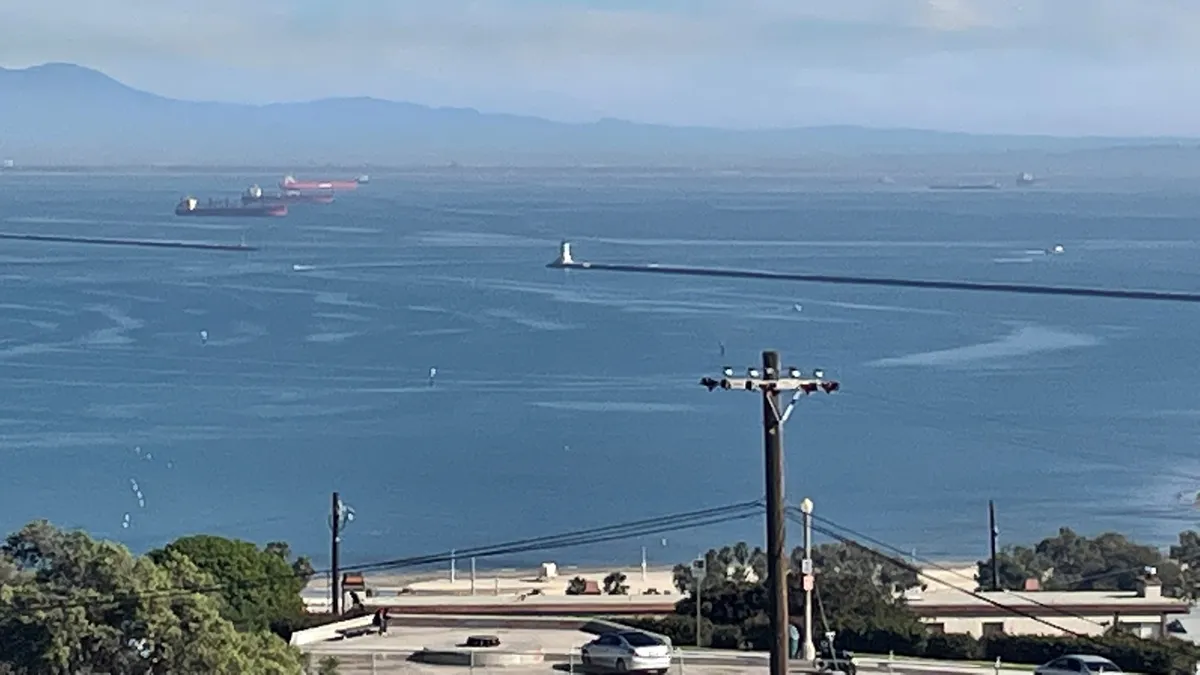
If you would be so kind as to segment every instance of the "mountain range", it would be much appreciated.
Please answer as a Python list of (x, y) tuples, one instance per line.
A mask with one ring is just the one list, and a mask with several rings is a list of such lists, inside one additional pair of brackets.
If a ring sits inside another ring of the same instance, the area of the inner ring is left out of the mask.
[(466, 108), (441, 108), (369, 98), (332, 98), (307, 102), (260, 105), (176, 100), (131, 88), (98, 71), (76, 65), (55, 63), (21, 69), (0, 69), (0, 157), (16, 158), (24, 165), (278, 165), (309, 166), (327, 164), (377, 166), (452, 163), (702, 163), (762, 159), (779, 160), (824, 154), (840, 155), (927, 153), (1063, 152), (1146, 145), (1196, 145), (1189, 139), (1009, 136), (846, 126), (751, 130), (661, 126), (608, 119), (582, 124), (561, 123), (535, 117), (485, 113)]

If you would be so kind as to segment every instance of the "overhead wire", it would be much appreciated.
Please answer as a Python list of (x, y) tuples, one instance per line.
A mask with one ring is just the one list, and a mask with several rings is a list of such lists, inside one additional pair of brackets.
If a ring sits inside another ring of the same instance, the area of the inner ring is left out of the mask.
[[(899, 567), (913, 572), (918, 576), (943, 585), (965, 594), (1003, 611), (1035, 621), (1068, 635), (1081, 638), (1086, 636), (1038, 616), (1032, 613), (987, 597), (975, 591), (960, 587), (933, 576), (918, 567), (903, 560), (895, 558), (830, 529), (813, 526), (813, 530), (830, 537), (842, 543), (847, 544)], [(803, 525), (802, 518), (789, 511), (788, 518)]]
[[(445, 562), (462, 557), (489, 558), (517, 553), (568, 548), (704, 527), (760, 516), (762, 512), (761, 499), (606, 526), (583, 529), (555, 535), (536, 537), (436, 554), (393, 559), (342, 568), (365, 572), (409, 568)], [(83, 607), (104, 607), (148, 600), (166, 600), (196, 594), (218, 593), (226, 590), (255, 588), (304, 576), (314, 577), (329, 574), (332, 570), (314, 570), (309, 576), (293, 572), (233, 582), (194, 587), (179, 587), (124, 594), (113, 598), (78, 600), (62, 599), (28, 603), (15, 603), (14, 609), (29, 611)]]
[[(1100, 648), (1106, 648), (1105, 643), (1098, 637), (1073, 631), (1032, 613), (987, 597), (977, 592), (960, 587), (932, 576), (915, 566), (901, 559), (895, 558), (864, 544), (849, 536), (844, 535), (827, 528), (813, 526), (813, 530), (830, 537), (844, 544), (852, 546), (873, 556), (913, 572), (919, 576), (944, 585), (1011, 614), (1030, 619), (1072, 637), (1089, 642)], [(803, 524), (803, 520), (790, 509), (786, 517), (797, 523)], [(864, 540), (874, 542), (888, 548), (894, 548), (871, 537), (863, 536)], [(1115, 624), (1111, 628), (1118, 628)]]
[[(906, 552), (900, 548), (836, 523), (825, 517), (809, 514), (812, 519), (842, 531), (854, 538), (888, 550), (900, 556), (908, 558), (975, 584), (977, 580), (942, 564)], [(1059, 614), (1065, 617), (1079, 619), (1103, 627), (1105, 624), (1060, 607), (1034, 599), (1026, 595), (1007, 589), (999, 589), (998, 591), (1020, 599), (1033, 605)], [(921, 570), (918, 574), (938, 581), (942, 584), (960, 591), (965, 589), (932, 576)], [(814, 526), (814, 530), (832, 536), (827, 529)], [(790, 510), (794, 519), (798, 510), (791, 506)], [(919, 570), (915, 565), (909, 565), (912, 570)]]

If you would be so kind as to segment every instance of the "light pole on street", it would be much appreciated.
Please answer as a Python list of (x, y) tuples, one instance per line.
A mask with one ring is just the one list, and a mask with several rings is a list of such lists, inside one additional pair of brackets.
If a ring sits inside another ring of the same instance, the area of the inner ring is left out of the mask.
[(804, 602), (804, 614), (803, 659), (807, 662), (813, 662), (816, 658), (816, 651), (813, 639), (812, 593), (814, 586), (812, 551), (812, 521), (813, 503), (811, 499), (805, 498), (801, 503), (800, 508), (803, 515), (803, 539), (804, 557), (802, 562), (803, 588), (805, 593)]

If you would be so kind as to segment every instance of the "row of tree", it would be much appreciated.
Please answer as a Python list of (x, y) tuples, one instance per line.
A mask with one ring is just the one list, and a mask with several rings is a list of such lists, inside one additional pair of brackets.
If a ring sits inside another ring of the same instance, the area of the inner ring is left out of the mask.
[[(1177, 543), (1164, 552), (1156, 547), (1138, 544), (1118, 533), (1106, 533), (1090, 538), (1078, 534), (1069, 528), (1061, 528), (1056, 535), (1046, 538), (1032, 546), (1008, 546), (997, 552), (996, 558), (999, 584), (1002, 589), (1023, 590), (1027, 579), (1036, 579), (1045, 590), (1135, 590), (1145, 568), (1154, 568), (1163, 585), (1164, 594), (1188, 600), (1200, 600), (1200, 533), (1190, 529), (1179, 533)], [(992, 562), (989, 558), (978, 563), (977, 581), (981, 589), (990, 589), (992, 581)]]
[[(976, 639), (968, 635), (931, 635), (905, 601), (903, 591), (923, 584), (916, 568), (908, 562), (848, 542), (815, 546), (812, 555), (816, 578), (814, 634), (836, 631), (840, 647), (865, 651), (966, 659), (999, 657), (1008, 662), (1039, 663), (1071, 650), (1106, 653), (1123, 667), (1144, 672), (1164, 672), (1192, 668), (1200, 658), (1200, 648), (1173, 638), (1149, 641), (1122, 635), (1106, 635), (1102, 644), (1090, 639), (1085, 644), (1065, 638), (1018, 636)], [(1200, 564), (1200, 535), (1191, 530), (1179, 534), (1179, 543), (1165, 552), (1110, 533), (1087, 539), (1066, 528), (1031, 547), (1014, 546), (997, 553), (1002, 587), (1020, 590), (1028, 578), (1037, 578), (1044, 588), (1059, 590), (1134, 590), (1146, 567), (1155, 567), (1168, 593), (1188, 600), (1197, 598), (1196, 569)], [(765, 649), (769, 641), (767, 613), (769, 605), (764, 585), (767, 563), (763, 550), (741, 543), (706, 552), (706, 572), (701, 587), (701, 643), (724, 648)], [(682, 644), (695, 644), (695, 581), (691, 565), (678, 565), (674, 571), (675, 586), (687, 596), (676, 605), (676, 617), (642, 622), (643, 627), (664, 632)], [(789, 577), (790, 616), (802, 617), (801, 565), (803, 550), (792, 552), (792, 573)], [(978, 579), (984, 587), (990, 584), (990, 560), (980, 561)]]
[(289, 675), (301, 672), (302, 657), (270, 628), (302, 619), (305, 611), (300, 593), (313, 571), (307, 559), (293, 558), (287, 544), (273, 543), (261, 549), (251, 543), (210, 536), (188, 536), (140, 557), (117, 543), (95, 540), (83, 532), (62, 530), (40, 520), (9, 536), (0, 547), (0, 661), (0, 673), (66, 675), (93, 673), (173, 673), (236, 672)]

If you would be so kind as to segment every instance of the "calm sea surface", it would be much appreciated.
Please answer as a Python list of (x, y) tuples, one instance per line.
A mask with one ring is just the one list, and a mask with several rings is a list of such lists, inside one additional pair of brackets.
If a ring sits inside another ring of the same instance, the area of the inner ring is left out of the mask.
[[(1193, 524), (1200, 481), (1200, 366), (1196, 354), (1200, 307), (1147, 302), (1010, 296), (545, 270), (565, 236), (580, 259), (715, 265), (818, 272), (1189, 290), (1200, 288), (1199, 191), (1184, 186), (1063, 184), (971, 194), (779, 176), (474, 171), (383, 174), (329, 206), (294, 206), (287, 219), (176, 219), (170, 212), (181, 194), (236, 196), (249, 182), (275, 183), (271, 175), (0, 175), (0, 231), (246, 242), (262, 247), (255, 253), (148, 250), (5, 242), (0, 250), (0, 530), (43, 517), (145, 550), (184, 533), (212, 532), (260, 540), (281, 539), (325, 561), (329, 492), (338, 489), (359, 516), (346, 533), (344, 558), (359, 563), (556, 533), (757, 498), (762, 494), (761, 414), (755, 396), (702, 390), (699, 377), (758, 362), (761, 349), (779, 349), (787, 363), (824, 369), (844, 384), (844, 393), (803, 400), (786, 431), (788, 493), (795, 502), (809, 495), (822, 515), (919, 555), (969, 558), (987, 554), (986, 500), (996, 499), (1003, 543), (1034, 540), (1066, 524), (1088, 533), (1113, 528), (1159, 545)], [(652, 563), (675, 563), (711, 545), (764, 538), (758, 520), (560, 553), (534, 553), (510, 562), (636, 562), (645, 544)]]

